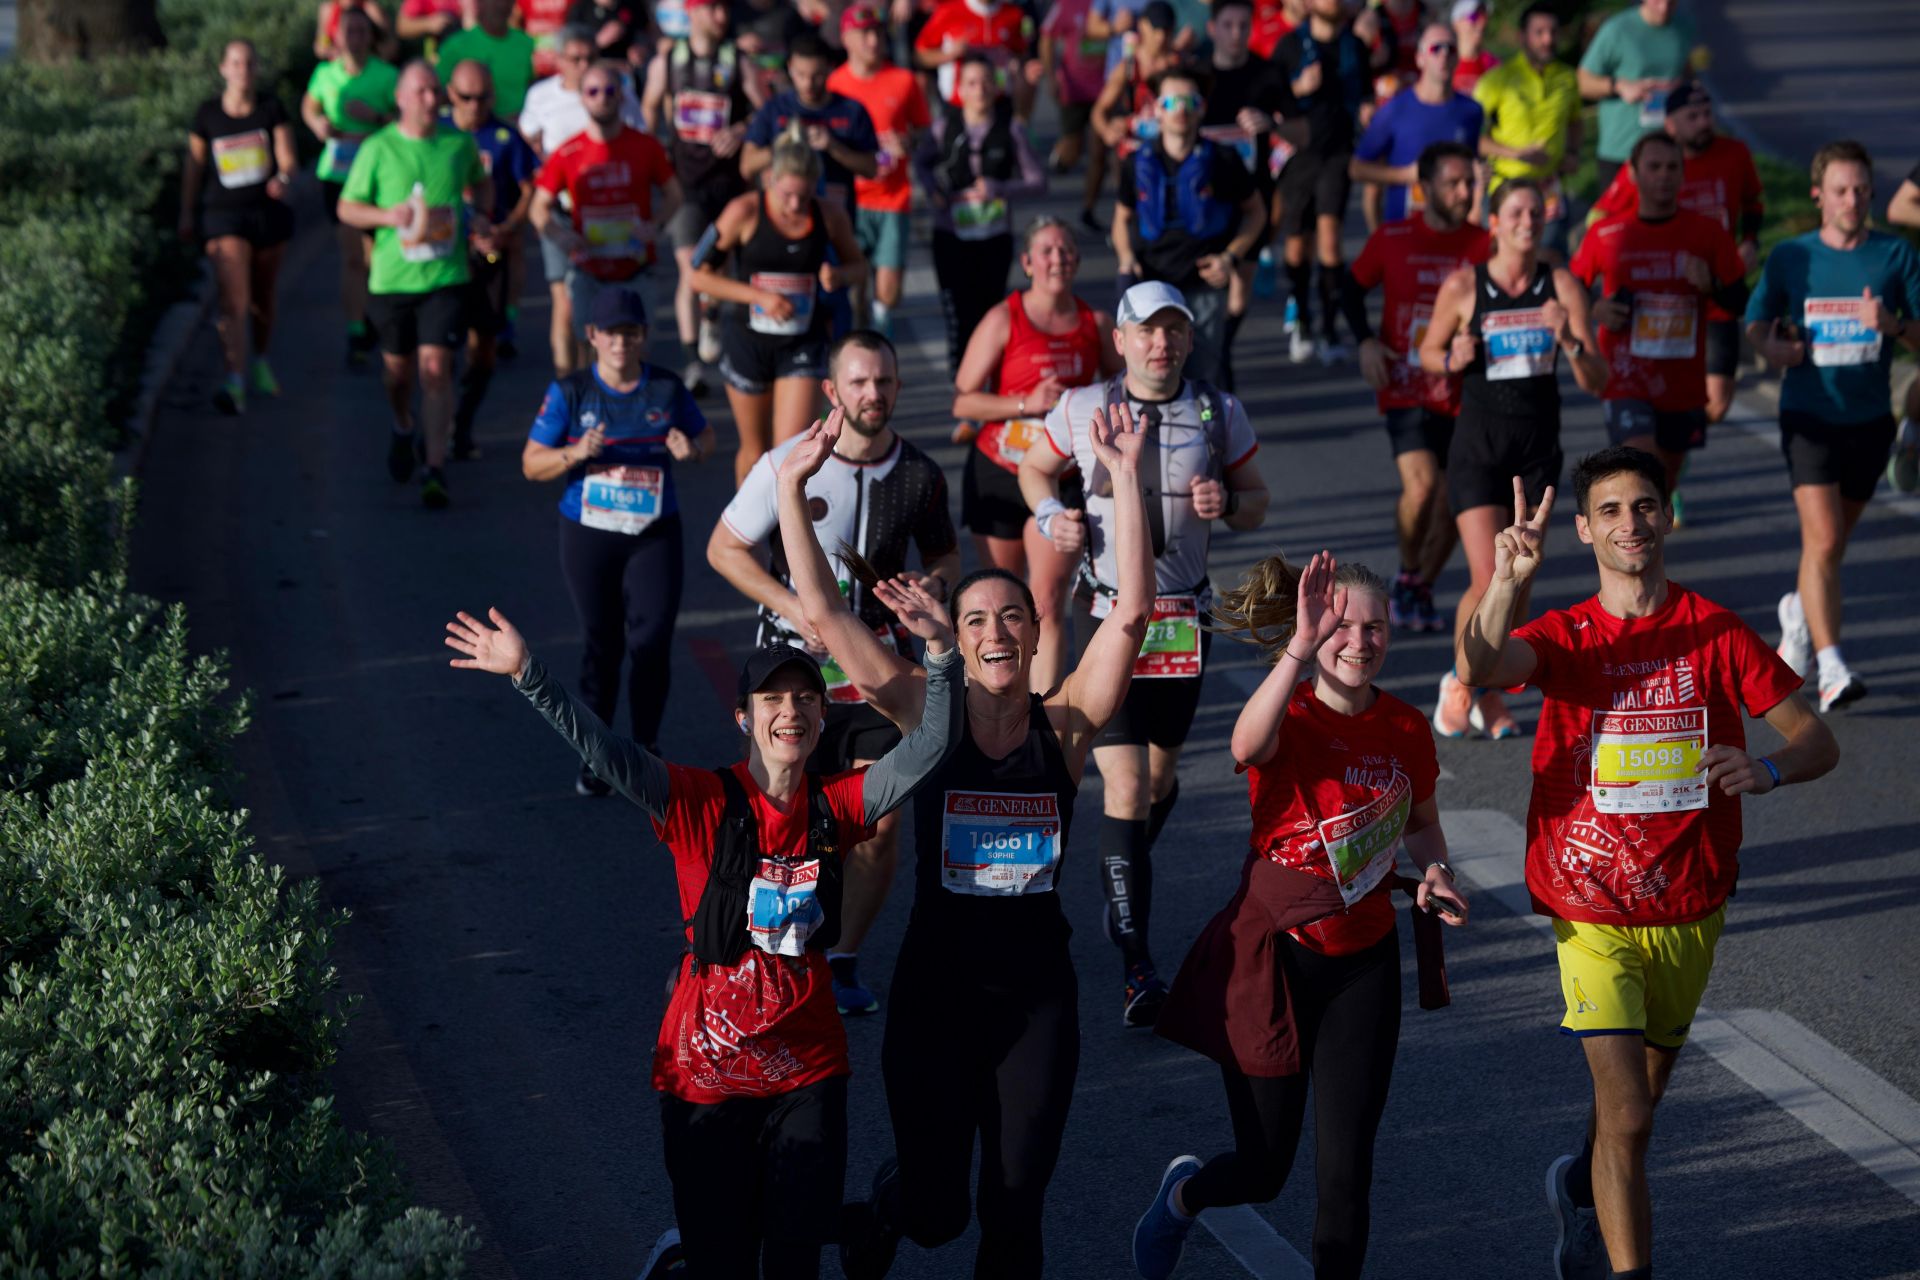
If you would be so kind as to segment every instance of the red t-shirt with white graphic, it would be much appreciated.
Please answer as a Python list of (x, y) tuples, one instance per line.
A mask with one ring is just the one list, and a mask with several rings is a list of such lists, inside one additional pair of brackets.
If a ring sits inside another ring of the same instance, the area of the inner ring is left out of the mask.
[(1532, 755), (1534, 782), (1527, 820), (1526, 880), (1536, 912), (1555, 918), (1623, 926), (1676, 925), (1706, 918), (1725, 901), (1737, 877), (1742, 830), (1741, 799), (1701, 785), (1689, 767), (1706, 745), (1746, 748), (1742, 712), (1761, 717), (1800, 687), (1802, 681), (1739, 616), (1672, 582), (1666, 599), (1654, 613), (1636, 620), (1615, 618), (1594, 598), (1530, 621), (1513, 632), (1533, 649), (1538, 661), (1529, 683), (1541, 689), (1544, 701)]
[(583, 268), (601, 282), (627, 281), (656, 259), (657, 230), (651, 224), (653, 189), (666, 187), (676, 174), (662, 144), (640, 129), (625, 127), (609, 142), (597, 141), (588, 131), (578, 134), (552, 154), (536, 175), (536, 185), (557, 197), (564, 189), (571, 199), (573, 224), (588, 243)]
[(1598, 281), (1607, 297), (1625, 289), (1632, 293), (1632, 313), (1626, 331), (1598, 328), (1598, 346), (1610, 369), (1603, 399), (1645, 401), (1664, 413), (1694, 410), (1706, 405), (1704, 324), (1708, 299), (1686, 280), (1681, 263), (1688, 257), (1703, 259), (1718, 287), (1743, 279), (1746, 273), (1733, 239), (1717, 220), (1682, 209), (1666, 220), (1646, 221), (1633, 212), (1604, 219), (1589, 230), (1569, 266), (1573, 275), (1592, 288)]
[[(691, 954), (682, 959), (654, 1051), (652, 1087), (695, 1104), (782, 1093), (850, 1071), (845, 1036), (831, 988), (831, 974), (821, 950), (807, 947), (799, 956), (773, 955), (750, 944), (736, 965), (693, 965)], [(692, 919), (706, 886), (715, 835), (726, 808), (721, 781), (712, 771), (671, 765), (665, 818), (654, 821), (655, 832), (672, 852), (682, 920)], [(782, 811), (764, 794), (742, 762), (731, 766), (752, 804), (763, 848), (798, 855), (807, 850), (808, 798), (803, 790)], [(872, 838), (872, 829), (863, 822), (863, 769), (830, 776), (823, 783), (830, 809), (837, 819), (840, 852)]]
[[(965, 0), (946, 0), (935, 9), (914, 43), (917, 49), (932, 53), (952, 46), (986, 55), (1003, 73), (1028, 51), (1024, 11), (1012, 3), (997, 3), (984, 15)], [(957, 61), (940, 65), (935, 74), (940, 95), (958, 107)]]
[[(1677, 199), (1679, 208), (1714, 219), (1730, 234), (1737, 233), (1742, 217), (1759, 217), (1763, 212), (1763, 189), (1749, 148), (1734, 138), (1716, 137), (1701, 153), (1684, 157), (1683, 181)], [(1622, 165), (1608, 189), (1596, 200), (1595, 209), (1608, 216), (1636, 211), (1640, 194), (1630, 165)], [(1737, 318), (1709, 301), (1708, 322), (1725, 322)]]
[(1371, 235), (1350, 269), (1363, 291), (1385, 284), (1381, 329), (1378, 336), (1391, 353), (1389, 382), (1376, 392), (1380, 411), (1421, 406), (1451, 417), (1459, 414), (1459, 378), (1426, 373), (1418, 367), (1418, 345), (1430, 321), (1438, 288), (1459, 267), (1487, 262), (1492, 248), (1487, 230), (1469, 223), (1449, 232), (1433, 230), (1422, 213), (1382, 226)]
[(1400, 699), (1378, 689), (1372, 706), (1353, 717), (1335, 712), (1320, 702), (1310, 679), (1296, 687), (1280, 729), (1278, 751), (1266, 764), (1248, 768), (1254, 850), (1283, 867), (1358, 887), (1377, 876), (1378, 883), (1342, 911), (1289, 931), (1296, 940), (1321, 954), (1349, 955), (1375, 944), (1392, 929), (1394, 919), (1389, 884), (1395, 853), (1412, 806), (1433, 797), (1439, 771), (1431, 732), (1424, 715)]

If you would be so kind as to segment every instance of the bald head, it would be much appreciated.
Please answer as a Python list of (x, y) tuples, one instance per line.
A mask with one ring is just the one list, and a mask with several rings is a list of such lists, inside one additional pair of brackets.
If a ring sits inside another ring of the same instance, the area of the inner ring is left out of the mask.
[(471, 59), (460, 62), (455, 68), (449, 80), (449, 92), (454, 123), (463, 130), (471, 131), (480, 127), (491, 116), (494, 94), (491, 72), (484, 63)]
[(432, 67), (422, 60), (415, 60), (408, 63), (400, 75), (395, 95), (402, 130), (416, 137), (424, 137), (432, 132), (439, 105), (439, 80)]

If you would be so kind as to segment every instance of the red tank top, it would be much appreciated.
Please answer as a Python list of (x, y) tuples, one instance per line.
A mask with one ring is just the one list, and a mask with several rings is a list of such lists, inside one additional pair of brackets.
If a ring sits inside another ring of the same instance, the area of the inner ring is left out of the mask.
[[(1079, 325), (1070, 333), (1055, 335), (1035, 328), (1026, 313), (1019, 291), (1007, 298), (1010, 330), (997, 381), (997, 393), (1018, 398), (1052, 376), (1069, 388), (1089, 385), (1098, 379), (1100, 368), (1099, 333), (1094, 310), (1075, 297)], [(1042, 431), (1043, 414), (1010, 422), (985, 423), (975, 443), (990, 460), (1009, 472), (1016, 471), (1027, 450), (1039, 442)]]

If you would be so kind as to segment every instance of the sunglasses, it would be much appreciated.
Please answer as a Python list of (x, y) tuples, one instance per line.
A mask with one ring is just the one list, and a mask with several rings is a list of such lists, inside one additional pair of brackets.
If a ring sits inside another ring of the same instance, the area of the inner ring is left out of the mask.
[(1183, 109), (1193, 113), (1202, 109), (1203, 98), (1197, 92), (1183, 95), (1165, 94), (1158, 99), (1158, 104), (1161, 109), (1170, 112)]
[(494, 94), (490, 92), (475, 94), (466, 94), (455, 91), (450, 91), (450, 97), (456, 101), (470, 103), (493, 101)]
[(1434, 42), (1426, 45), (1425, 50), (1429, 55), (1454, 54), (1459, 50), (1457, 44), (1450, 42)]
[(609, 86), (604, 87), (584, 88), (581, 91), (583, 97), (593, 98), (612, 97), (619, 96), (620, 92), (619, 87)]

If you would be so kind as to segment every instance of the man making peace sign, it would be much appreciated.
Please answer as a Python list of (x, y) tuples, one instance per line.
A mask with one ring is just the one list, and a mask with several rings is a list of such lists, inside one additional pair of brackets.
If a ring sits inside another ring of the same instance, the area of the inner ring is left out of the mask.
[[(1602, 1274), (1600, 1248), (1615, 1277), (1651, 1276), (1651, 1207), (1645, 1168), (1653, 1116), (1707, 983), (1741, 846), (1741, 797), (1816, 778), (1836, 764), (1839, 747), (1797, 690), (1801, 681), (1738, 616), (1667, 578), (1662, 549), (1673, 520), (1664, 466), (1648, 452), (1614, 446), (1587, 457), (1574, 469), (1575, 531), (1593, 549), (1601, 584), (1595, 596), (1516, 627), (1542, 560), (1554, 489), (1531, 511), (1516, 476), (1513, 525), (1497, 536), (1493, 580), (1457, 643), (1457, 675), (1470, 686), (1536, 685), (1545, 697), (1533, 753), (1524, 872), (1535, 912), (1552, 918), (1565, 1005), (1563, 1032), (1581, 1039), (1595, 1090), (1592, 1122), (1579, 1155), (1559, 1157), (1547, 1174), (1560, 1221), (1560, 1275)], [(1746, 751), (1742, 708), (1783, 736), (1786, 744), (1762, 756)]]

